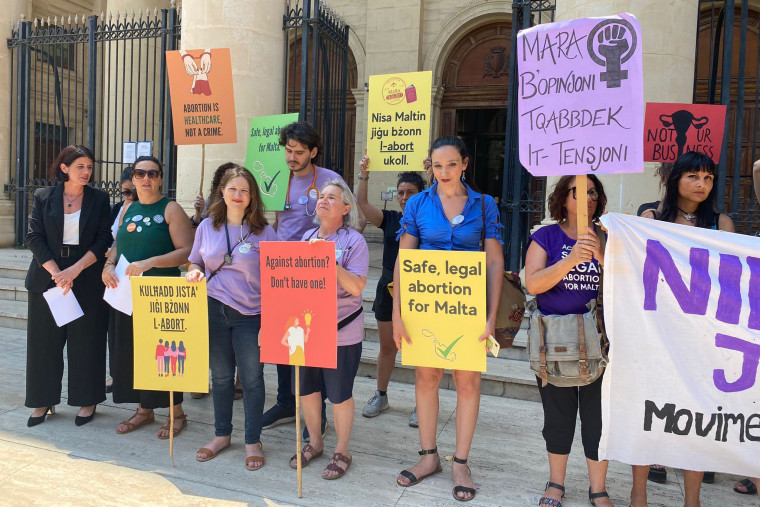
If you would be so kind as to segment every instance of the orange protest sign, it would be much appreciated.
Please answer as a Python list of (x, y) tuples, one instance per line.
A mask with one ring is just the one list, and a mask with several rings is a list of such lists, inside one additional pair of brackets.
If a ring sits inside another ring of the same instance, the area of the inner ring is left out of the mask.
[(337, 368), (337, 286), (334, 242), (261, 242), (260, 249), (262, 319), (261, 336), (261, 361), (265, 363), (284, 364), (328, 368)]
[(175, 145), (236, 143), (237, 139), (231, 61), (229, 48), (207, 49), (166, 51), (166, 59), (171, 99)]

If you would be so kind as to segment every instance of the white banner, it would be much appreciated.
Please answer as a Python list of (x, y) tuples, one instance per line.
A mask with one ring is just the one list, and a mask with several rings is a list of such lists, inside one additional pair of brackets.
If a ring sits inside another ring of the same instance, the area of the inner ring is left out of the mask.
[(760, 380), (757, 373), (760, 356), (760, 238), (691, 227), (617, 214), (606, 214), (601, 220), (609, 232), (605, 255), (604, 282), (605, 323), (611, 341), (610, 364), (604, 375), (602, 398), (603, 428), (598, 457), (639, 465), (660, 464), (688, 470), (723, 472), (760, 477)]

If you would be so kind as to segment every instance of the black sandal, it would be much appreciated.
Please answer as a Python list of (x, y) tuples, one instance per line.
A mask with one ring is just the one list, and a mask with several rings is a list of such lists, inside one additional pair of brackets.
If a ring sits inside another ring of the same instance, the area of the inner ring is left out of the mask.
[[(455, 486), (452, 491), (452, 494), (455, 499), (463, 502), (472, 500), (476, 496), (477, 490), (473, 488), (462, 486)], [(453, 456), (452, 460), (456, 463), (466, 465), (469, 473), (471, 476), (471, 471), (467, 463), (467, 459), (461, 459)], [(461, 492), (462, 493), (470, 494), (471, 496), (468, 498), (461, 498), (456, 494)]]
[[(426, 478), (430, 476), (441, 472), (442, 468), (440, 464), (440, 458), (439, 463), (437, 469), (430, 473), (417, 478), (414, 474), (407, 470), (403, 470), (398, 474), (404, 477), (410, 481), (408, 484), (404, 484), (397, 479), (397, 484), (403, 487), (407, 487), (415, 485), (419, 483)], [(436, 448), (418, 451), (418, 455), (422, 456), (430, 454), (437, 454), (437, 446)]]
[[(748, 478), (742, 480), (737, 482), (734, 487), (734, 491), (740, 494), (749, 495), (753, 495), (757, 493), (757, 488), (753, 482)], [(736, 487), (736, 485), (740, 485), (744, 487), (747, 491), (739, 491)]]
[[(553, 507), (562, 507), (561, 501), (544, 496), (542, 496), (539, 501), (539, 507), (543, 505), (547, 505)], [(565, 486), (548, 481), (545, 486), (545, 492), (551, 487), (560, 490), (562, 493), (561, 498), (564, 498), (565, 494)]]
[(606, 497), (609, 498), (607, 491), (597, 492), (599, 493), (593, 493), (591, 492), (591, 488), (589, 486), (588, 494), (590, 503), (595, 506), (595, 499), (600, 498)]

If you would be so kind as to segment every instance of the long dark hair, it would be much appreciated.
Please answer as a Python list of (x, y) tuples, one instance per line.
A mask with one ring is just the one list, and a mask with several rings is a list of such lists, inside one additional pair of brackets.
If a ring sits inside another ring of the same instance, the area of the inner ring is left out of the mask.
[[(561, 177), (556, 183), (547, 200), (547, 205), (550, 217), (554, 220), (560, 223), (567, 219), (567, 215), (564, 205), (567, 196), (571, 189), (571, 184), (576, 176), (567, 175)], [(591, 219), (592, 222), (599, 218), (604, 212), (607, 202), (607, 198), (602, 184), (596, 175), (590, 174), (586, 177), (594, 183), (598, 196), (597, 205), (594, 213)]]
[(471, 165), (467, 148), (465, 143), (460, 137), (454, 136), (443, 136), (436, 139), (433, 143), (430, 151), (431, 155), (437, 149), (447, 146), (451, 146), (458, 150), (461, 156), (463, 163), (467, 164), (464, 174), (465, 181), (474, 191), (481, 193), (474, 181), (474, 167)]
[[(65, 182), (69, 179), (68, 174), (64, 173), (60, 168), (61, 164), (68, 166), (72, 164), (77, 158), (89, 158), (94, 163), (94, 155), (87, 147), (80, 145), (69, 145), (61, 151), (53, 162), (50, 167), (49, 172), (55, 179), (61, 182)], [(93, 169), (89, 181), (91, 181), (94, 175), (94, 171)]]
[[(690, 151), (681, 155), (675, 162), (667, 180), (665, 193), (660, 206), (660, 220), (674, 222), (679, 213), (678, 204), (679, 192), (678, 188), (681, 177), (685, 173), (696, 173), (703, 171), (717, 177), (716, 166), (712, 159), (701, 152)], [(696, 227), (709, 228), (716, 224), (715, 198), (716, 190), (716, 181), (706, 199), (699, 204), (695, 213), (697, 217)]]
[[(240, 166), (235, 165), (224, 172), (218, 187), (217, 192), (221, 194), (223, 190), (232, 179), (239, 177), (243, 177), (249, 184), (250, 196), (250, 201), (245, 213), (244, 220), (249, 226), (250, 230), (257, 234), (261, 233), (268, 223), (264, 214), (264, 207), (258, 185), (252, 174), (246, 169)], [(212, 219), (212, 224), (215, 230), (219, 230), (223, 226), (227, 219), (227, 206), (223, 198), (217, 198), (215, 201), (212, 196), (212, 203), (208, 211), (208, 217)]]

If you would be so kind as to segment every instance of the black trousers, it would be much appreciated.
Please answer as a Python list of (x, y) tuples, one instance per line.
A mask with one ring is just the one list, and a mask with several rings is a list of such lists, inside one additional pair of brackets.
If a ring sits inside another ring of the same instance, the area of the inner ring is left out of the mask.
[[(134, 342), (132, 317), (118, 311), (114, 311), (114, 325), (115, 329), (114, 342), (114, 357), (112, 374), (113, 380), (113, 389), (112, 394), (114, 403), (139, 403), (143, 409), (167, 408), (170, 404), (169, 391), (160, 391), (138, 390), (134, 389)], [(174, 392), (174, 404), (181, 404), (183, 400), (183, 392)]]
[(581, 435), (585, 456), (592, 460), (598, 460), (598, 448), (602, 429), (601, 396), (602, 376), (589, 385), (580, 387), (557, 387), (549, 384), (545, 387), (541, 387), (541, 379), (537, 378), (544, 411), (544, 427), (542, 433), (546, 443), (546, 450), (552, 454), (565, 455), (570, 454), (572, 444), (575, 432), (576, 421), (579, 413), (581, 421)]
[[(68, 371), (68, 406), (90, 406), (105, 401), (105, 369), (107, 318), (107, 305), (102, 299), (104, 288), (101, 278), (101, 264), (96, 264), (84, 270), (74, 281), (73, 291), (85, 315), (59, 328), (42, 293), (28, 292), (26, 391), (25, 407), (38, 408), (60, 404), (64, 368), (63, 349), (67, 347)], [(59, 268), (64, 269), (72, 265), (78, 260), (78, 256), (60, 259)], [(56, 286), (51, 280), (49, 288)]]

